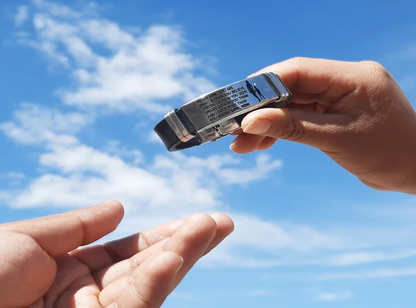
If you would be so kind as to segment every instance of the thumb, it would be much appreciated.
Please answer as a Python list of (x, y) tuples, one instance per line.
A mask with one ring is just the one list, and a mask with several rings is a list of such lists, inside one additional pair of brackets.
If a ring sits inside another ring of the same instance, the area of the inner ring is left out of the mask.
[(315, 147), (325, 151), (335, 150), (340, 143), (340, 133), (344, 132), (352, 121), (351, 117), (344, 114), (328, 114), (314, 113), (294, 108), (266, 108), (256, 110), (248, 114), (243, 120), (241, 126), (244, 133), (283, 139), (297, 142)]
[(0, 225), (0, 231), (9, 231), (28, 235), (34, 239), (42, 248), (47, 253), (52, 256), (63, 254), (75, 249), (79, 246), (88, 244), (100, 238), (114, 230), (122, 219), (124, 212), (122, 205), (117, 201), (110, 201), (101, 204), (60, 214), (34, 219), (9, 223)]

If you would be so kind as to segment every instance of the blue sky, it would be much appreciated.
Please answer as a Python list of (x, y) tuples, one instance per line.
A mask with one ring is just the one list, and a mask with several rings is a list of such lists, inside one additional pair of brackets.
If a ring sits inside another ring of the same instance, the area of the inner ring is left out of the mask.
[(168, 153), (153, 133), (153, 127), (170, 109), (214, 88), (239, 80), (265, 66), (296, 56), (318, 57), (352, 61), (372, 59), (381, 62), (394, 76), (415, 106), (416, 98), (416, 5), (408, 1), (383, 2), (377, 1), (286, 1), (164, 1), (50, 2), (36, 0), (1, 2), (0, 7), (0, 83), (0, 145), (2, 156), (0, 163), (0, 222), (29, 218), (64, 211), (118, 198), (125, 206), (127, 214), (122, 224), (108, 239), (123, 236), (191, 213), (220, 211), (228, 213), (236, 222), (236, 231), (195, 268), (166, 302), (165, 307), (351, 307), (406, 308), (415, 306), (414, 288), (416, 281), (416, 198), (409, 195), (376, 191), (366, 187), (320, 152), (307, 146), (281, 141), (269, 150), (246, 155), (233, 154), (228, 148), (232, 137), (179, 153)]

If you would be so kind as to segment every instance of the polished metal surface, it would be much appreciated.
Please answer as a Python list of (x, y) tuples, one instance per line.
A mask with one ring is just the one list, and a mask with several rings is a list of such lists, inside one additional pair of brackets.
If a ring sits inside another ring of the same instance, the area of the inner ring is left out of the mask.
[(176, 114), (174, 109), (165, 116), (166, 121), (178, 137), (182, 142), (186, 142), (195, 137), (195, 136), (190, 134), (190, 133), (185, 127), (182, 122)]
[(173, 111), (167, 114), (165, 118), (179, 139), (185, 142), (195, 137), (195, 133), (203, 143), (210, 141), (214, 141), (239, 129), (240, 127), (235, 118), (256, 109), (269, 105), (272, 107), (281, 107), (290, 102), (291, 94), (278, 76), (273, 73), (265, 73), (240, 81), (239, 81), (201, 96), (194, 100), (182, 106), (181, 109), (196, 129), (196, 132), (190, 133)]

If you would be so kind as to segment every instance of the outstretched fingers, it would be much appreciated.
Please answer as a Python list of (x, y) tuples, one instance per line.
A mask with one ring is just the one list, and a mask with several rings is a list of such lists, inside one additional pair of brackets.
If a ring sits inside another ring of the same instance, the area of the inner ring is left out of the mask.
[(129, 285), (117, 300), (118, 301), (112, 303), (107, 307), (128, 308), (159, 308), (162, 304), (175, 285), (178, 273), (184, 262), (183, 258), (178, 254), (172, 251), (163, 251), (151, 258), (141, 266), (139, 270), (129, 277), (128, 281)]
[(86, 245), (95, 241), (114, 230), (121, 220), (124, 214), (123, 206), (117, 201), (109, 201), (104, 203), (86, 208), (74, 210), (66, 213), (48, 216), (40, 218), (3, 224), (0, 226), (0, 230), (10, 231), (27, 235), (34, 239), (43, 249), (47, 253), (52, 256), (63, 254), (73, 250), (82, 245)]
[[(156, 251), (151, 254), (127, 276), (121, 277), (111, 283), (103, 289), (100, 295), (100, 301), (105, 307), (111, 303), (117, 303), (118, 307), (122, 307), (126, 303), (136, 303), (135, 306), (128, 306), (142, 308), (159, 307), (172, 290), (173, 290), (199, 258), (208, 252), (226, 237), (233, 229), (233, 223), (226, 215), (218, 214), (214, 214), (211, 216), (204, 214), (196, 214), (187, 219), (179, 229)], [(183, 264), (179, 267), (172, 254), (168, 256), (169, 260), (164, 263), (161, 260), (165, 260), (167, 251), (179, 256), (183, 259)], [(163, 266), (154, 266), (155, 263), (159, 264), (161, 261)], [(146, 253), (145, 249), (142, 253)]]
[(124, 238), (105, 243), (106, 244), (88, 247), (72, 252), (71, 255), (77, 258), (79, 261), (88, 266), (92, 274), (97, 274), (97, 272), (101, 272), (101, 273), (96, 276), (101, 276), (102, 272), (107, 271), (107, 268), (124, 260), (128, 259), (138, 253), (171, 236), (183, 223), (186, 219), (180, 219), (160, 225), (139, 233), (134, 234)]

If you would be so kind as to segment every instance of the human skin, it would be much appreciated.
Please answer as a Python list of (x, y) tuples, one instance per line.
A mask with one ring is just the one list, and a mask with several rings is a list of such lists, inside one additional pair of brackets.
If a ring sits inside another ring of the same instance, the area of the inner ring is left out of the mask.
[(233, 229), (233, 223), (230, 218), (223, 214), (196, 214), (186, 219), (177, 220), (119, 240), (100, 245), (78, 248), (79, 246), (91, 243), (114, 230), (122, 219), (124, 212), (122, 205), (116, 201), (110, 201), (102, 204), (61, 214), (24, 221), (0, 224), (0, 303), (2, 308), (17, 307), (74, 307), (93, 308), (97, 307), (140, 308), (159, 308), (167, 297), (196, 262), (200, 258), (221, 242)]
[(235, 153), (246, 153), (271, 147), (277, 139), (285, 139), (318, 148), (341, 166), (356, 176), (364, 183), (372, 188), (416, 194), (416, 114), (408, 100), (394, 79), (380, 64), (371, 61), (355, 62), (346, 62), (320, 59), (295, 58), (267, 67), (256, 73), (273, 72), (280, 76), (283, 81), (293, 94), (293, 100), (287, 107), (280, 109), (259, 109), (248, 114), (242, 121), (242, 131), (236, 138), (230, 147)]

